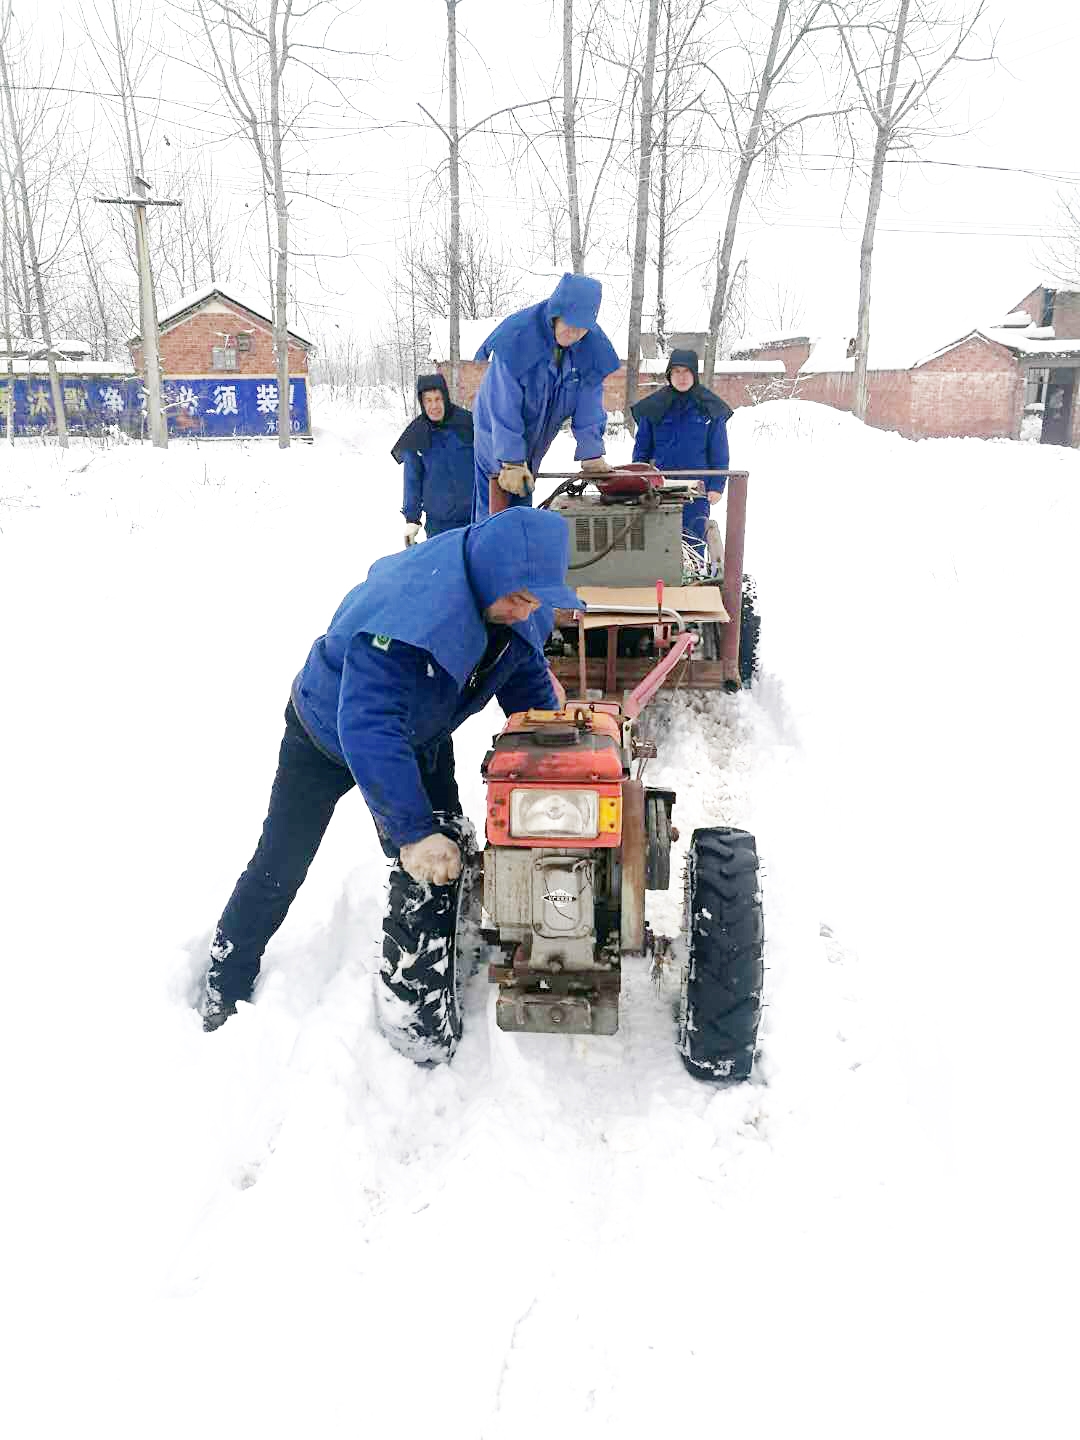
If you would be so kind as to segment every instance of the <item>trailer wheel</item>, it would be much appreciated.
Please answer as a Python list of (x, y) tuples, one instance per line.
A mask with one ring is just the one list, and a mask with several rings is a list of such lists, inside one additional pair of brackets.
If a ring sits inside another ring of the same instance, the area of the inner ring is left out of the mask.
[(386, 1038), (396, 1050), (421, 1065), (450, 1061), (462, 1034), (462, 995), (478, 938), (473, 911), (479, 903), (478, 870), (474, 832), (470, 823), (461, 816), (438, 815), (439, 829), (459, 842), (464, 855), (460, 879), (446, 886), (419, 884), (396, 862), (390, 874), (388, 906), (383, 923), (382, 963), (376, 990), (379, 1024)]
[(671, 812), (675, 797), (675, 792), (650, 789), (646, 791), (646, 889), (651, 891), (668, 890), (670, 882)]
[(687, 903), (686, 932), (687, 955), (683, 970), (678, 1045), (689, 1073), (706, 1080), (745, 1080), (751, 1073), (761, 1012), (763, 980), (763, 919), (755, 839), (748, 832), (722, 827), (695, 830), (687, 859), (686, 890)]

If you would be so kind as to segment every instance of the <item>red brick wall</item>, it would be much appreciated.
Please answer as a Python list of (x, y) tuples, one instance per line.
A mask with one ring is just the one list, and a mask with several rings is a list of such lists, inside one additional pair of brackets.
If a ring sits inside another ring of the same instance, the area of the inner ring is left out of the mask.
[[(221, 308), (199, 310), (184, 320), (165, 329), (160, 338), (162, 373), (168, 377), (217, 373), (224, 375), (272, 375), (277, 370), (271, 327), (240, 309), (220, 302), (210, 302)], [(212, 349), (222, 344), (224, 332), (234, 337), (241, 330), (251, 335), (251, 349), (237, 354), (238, 364), (235, 370), (216, 372), (212, 370)], [(289, 343), (289, 373), (306, 375), (308, 367), (308, 353), (303, 347)], [(137, 370), (142, 370), (142, 346), (137, 344), (132, 347), (133, 362)]]
[(911, 411), (911, 433), (917, 436), (949, 436), (962, 435), (986, 438), (1011, 438), (1018, 437), (1023, 404), (1023, 371), (1015, 359), (1005, 348), (978, 337), (973, 337), (911, 372), (912, 386)]
[[(873, 427), (894, 430), (911, 439), (959, 435), (1008, 438), (1018, 436), (1023, 404), (1023, 373), (1013, 356), (1002, 347), (975, 337), (916, 370), (871, 371), (868, 422)], [(712, 388), (734, 409), (766, 399), (792, 396), (849, 411), (852, 407), (854, 376), (848, 371), (813, 374), (795, 379), (747, 372), (716, 375)], [(472, 406), (487, 363), (463, 360), (460, 365), (462, 404)], [(609, 413), (623, 409), (625, 393), (625, 367), (605, 379), (604, 404)], [(641, 395), (650, 394), (664, 382), (661, 376), (644, 376), (639, 383)], [(1080, 444), (1080, 394), (1073, 411), (1074, 443)], [(449, 379), (449, 365), (441, 364), (438, 369)]]
[(1080, 338), (1080, 295), (1065, 291), (1060, 291), (1055, 294), (1053, 320), (1056, 338)]
[[(790, 393), (791, 385), (784, 377), (763, 375), (752, 372), (741, 372), (737, 374), (722, 374), (715, 377), (711, 388), (734, 409), (774, 394)], [(459, 363), (459, 403), (472, 408), (488, 362), (464, 360)], [(624, 366), (604, 380), (604, 406), (609, 413), (624, 410), (626, 374)], [(639, 375), (639, 398), (644, 398), (667, 383), (663, 375)], [(439, 362), (438, 369), (450, 384), (450, 367), (448, 362)]]
[(748, 352), (740, 352), (741, 358), (748, 358), (758, 361), (779, 361), (784, 364), (786, 374), (792, 378), (796, 376), (800, 368), (809, 358), (811, 347), (809, 341), (805, 343), (756, 347)]

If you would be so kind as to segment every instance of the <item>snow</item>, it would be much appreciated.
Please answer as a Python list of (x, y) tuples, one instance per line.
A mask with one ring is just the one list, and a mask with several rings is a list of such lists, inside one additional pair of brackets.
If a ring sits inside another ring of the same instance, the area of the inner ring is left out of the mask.
[[(646, 778), (678, 789), (679, 861), (695, 824), (734, 823), (756, 831), (763, 861), (769, 971), (761, 1057), (750, 1084), (718, 1090), (689, 1078), (674, 1051), (671, 976), (657, 997), (641, 965), (628, 964), (620, 1034), (609, 1040), (501, 1034), (484, 977), (469, 982), (464, 1041), (451, 1067), (419, 1071), (377, 1033), (372, 992), (386, 868), (362, 803), (347, 796), (289, 918), (269, 948), (257, 1000), (216, 1035), (203, 1036), (192, 1008), (211, 928), (258, 836), (293, 674), (343, 595), (377, 555), (401, 545), (400, 473), (387, 456), (401, 418), (316, 399), (316, 443), (282, 452), (258, 445), (17, 444), (0, 465), (0, 626), (4, 997), (6, 1432), (24, 1438), (82, 1434), (91, 1415), (111, 1437), (439, 1435), (470, 1440), (653, 1435), (1056, 1437), (1070, 1428), (1077, 1256), (1074, 1164), (1077, 984), (1074, 536), (1080, 523), (1080, 455), (1064, 449), (972, 440), (908, 441), (797, 400), (740, 409), (731, 423), (733, 459), (751, 469), (747, 561), (760, 586), (763, 675), (750, 694), (664, 697), (648, 714), (661, 749)], [(492, 710), (458, 734), (458, 771), (470, 814), (483, 814), (479, 763), (499, 718)], [(679, 886), (648, 903), (658, 929), (678, 925)], [(571, 462), (563, 436), (549, 468)]]
[[(130, 362), (120, 361), (105, 362), (97, 361), (81, 361), (57, 359), (56, 364), (57, 372), (62, 376), (82, 375), (87, 376), (119, 376), (132, 375), (136, 373)], [(48, 363), (45, 359), (31, 361), (14, 359), (12, 365), (16, 379), (27, 375), (48, 375)], [(7, 371), (4, 356), (0, 355), (0, 379), (6, 379)]]

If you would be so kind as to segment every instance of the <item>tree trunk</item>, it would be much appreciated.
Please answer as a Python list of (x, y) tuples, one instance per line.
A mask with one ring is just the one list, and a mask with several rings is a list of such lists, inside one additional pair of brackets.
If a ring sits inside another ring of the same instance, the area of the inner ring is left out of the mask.
[(659, 0), (649, 0), (644, 70), (641, 79), (640, 154), (634, 251), (626, 364), (626, 393), (624, 411), (632, 434), (634, 426), (630, 408), (637, 399), (640, 360), (641, 321), (644, 296), (651, 172), (653, 108), (653, 89), (658, 21)]
[(456, 403), (460, 401), (460, 320), (461, 258), (459, 145), (457, 70), (456, 7), (460, 0), (446, 0), (448, 28), (448, 62), (450, 213), (449, 300), (449, 357), (451, 372), (449, 389), (452, 400)]
[(884, 167), (893, 136), (893, 112), (896, 88), (908, 15), (911, 0), (901, 0), (896, 24), (888, 85), (882, 110), (874, 116), (877, 130), (868, 201), (860, 252), (860, 281), (853, 391), (853, 414), (865, 423), (869, 405), (868, 367), (870, 331), (870, 298), (873, 249), (883, 185)]
[(10, 255), (9, 228), (6, 197), (2, 185), (0, 185), (0, 294), (2, 301), (3, 336), (6, 355), (6, 383), (4, 389), (4, 406), (6, 439), (10, 445), (14, 445), (14, 369), (12, 353), (13, 343), (10, 314), (10, 287), (9, 264)]
[(569, 217), (572, 270), (576, 274), (584, 274), (584, 254), (582, 242), (577, 160), (576, 151), (576, 90), (573, 65), (573, 0), (563, 0), (563, 129), (567, 179), (567, 202)]
[(790, 0), (778, 0), (768, 53), (761, 75), (754, 113), (746, 140), (742, 147), (739, 167), (730, 199), (724, 234), (718, 249), (716, 282), (710, 312), (709, 327), (703, 366), (703, 384), (710, 386), (713, 378), (720, 331), (724, 316), (731, 260), (741, 206), (752, 167), (757, 155), (763, 120), (774, 78), (773, 71)]
[(0, 44), (0, 86), (4, 93), (12, 150), (15, 162), (15, 176), (22, 208), (25, 227), (25, 253), (32, 277), (42, 339), (45, 347), (57, 438), (61, 447), (66, 448), (69, 442), (61, 386), (52, 347), (50, 320), (46, 309), (43, 280), (33, 227), (24, 163), (21, 132), (16, 120), (5, 52)]
[(268, 28), (269, 58), (269, 91), (272, 161), (276, 226), (276, 271), (274, 279), (274, 322), (273, 327), (277, 380), (277, 428), (279, 448), (288, 448), (291, 440), (287, 302), (288, 298), (288, 207), (283, 176), (280, 106), (282, 69), (287, 57), (287, 33), (289, 5), (287, 4), (279, 49), (278, 20), (279, 0), (271, 0)]
[(669, 137), (671, 98), (671, 0), (667, 1), (665, 8), (666, 18), (664, 60), (665, 84), (663, 88), (663, 116), (660, 135), (657, 264), (657, 297), (655, 326), (658, 352), (667, 351), (666, 301), (665, 296), (666, 258), (668, 242), (667, 227), (668, 223), (667, 208)]

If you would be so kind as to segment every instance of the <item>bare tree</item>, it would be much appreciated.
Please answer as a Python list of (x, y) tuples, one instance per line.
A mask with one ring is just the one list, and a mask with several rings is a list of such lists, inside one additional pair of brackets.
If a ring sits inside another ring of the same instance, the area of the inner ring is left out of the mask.
[(1056, 233), (1043, 240), (1034, 258), (1035, 264), (1051, 279), (1073, 286), (1080, 286), (1080, 190), (1058, 192), (1055, 223)]
[(958, 11), (953, 5), (914, 0), (864, 0), (841, 5), (830, 0), (829, 8), (835, 20), (846, 61), (863, 107), (874, 129), (875, 141), (869, 176), (869, 191), (860, 252), (860, 283), (854, 378), (854, 414), (865, 421), (869, 399), (867, 378), (870, 334), (870, 298), (873, 250), (886, 163), (891, 151), (902, 149), (914, 155), (920, 139), (940, 128), (940, 112), (949, 97), (940, 95), (942, 78), (957, 64), (992, 60), (994, 37), (988, 37), (985, 52), (975, 33), (987, 14), (989, 0), (977, 0)]
[(721, 86), (728, 125), (716, 124), (734, 144), (738, 162), (732, 184), (725, 224), (716, 245), (716, 269), (703, 368), (704, 383), (711, 384), (723, 318), (739, 216), (754, 165), (765, 156), (774, 154), (782, 139), (816, 119), (836, 113), (836, 102), (829, 107), (806, 110), (797, 104), (794, 113), (779, 104), (778, 89), (784, 81), (797, 80), (796, 65), (825, 6), (825, 0), (777, 0), (764, 57), (759, 60), (748, 50), (743, 58), (749, 70), (744, 79), (725, 78), (712, 64), (707, 68)]
[[(313, 48), (300, 42), (293, 29), (294, 21), (306, 21), (325, 8), (337, 11), (331, 0), (307, 0), (294, 14), (294, 0), (193, 0), (213, 73), (223, 96), (257, 162), (266, 198), (267, 247), (272, 253), (271, 289), (278, 400), (277, 429), (279, 446), (286, 449), (290, 442), (288, 322), (288, 285), (290, 254), (290, 199), (286, 188), (284, 150), (287, 140), (295, 139), (298, 121), (305, 102), (289, 95), (285, 81), (291, 66), (301, 65), (310, 73), (321, 74), (297, 52)], [(269, 203), (273, 202), (274, 238), (269, 240)]]
[(658, 37), (658, 74), (656, 172), (653, 202), (657, 220), (655, 329), (659, 346), (667, 347), (667, 281), (673, 241), (681, 230), (701, 212), (710, 189), (700, 146), (703, 119), (699, 47), (694, 42), (695, 32), (706, 11), (708, 0), (661, 0), (662, 37)]
[(25, 260), (32, 281), (37, 320), (46, 356), (55, 427), (59, 444), (67, 448), (68, 432), (62, 392), (53, 348), (50, 316), (46, 301), (42, 258), (27, 175), (26, 146), (28, 135), (25, 116), (15, 104), (9, 56), (14, 33), (10, 0), (0, 13), (0, 89), (3, 93), (3, 124), (0, 130), (0, 151), (14, 189), (15, 209), (21, 213), (22, 229), (21, 242), (25, 249)]
[(0, 316), (5, 354), (5, 366), (7, 377), (3, 392), (6, 436), (9, 444), (14, 444), (14, 392), (13, 337), (11, 325), (11, 248), (6, 177), (0, 173)]
[(639, 160), (626, 365), (626, 392), (624, 409), (630, 425), (634, 424), (630, 411), (637, 398), (640, 359), (641, 318), (644, 298), (653, 142), (653, 93), (659, 12), (659, 0), (648, 0), (643, 63), (640, 76), (639, 139)]
[(804, 299), (799, 291), (781, 280), (775, 280), (772, 285), (762, 307), (762, 311), (765, 322), (781, 337), (792, 332), (803, 323), (805, 311)]
[(488, 230), (480, 226), (467, 226), (460, 234), (456, 267), (452, 240), (440, 230), (424, 241), (399, 251), (399, 273), (402, 285), (422, 312), (429, 315), (450, 315), (455, 303), (451, 282), (456, 269), (459, 313), (467, 319), (478, 319), (500, 315), (517, 304), (521, 291), (516, 269), (501, 250), (493, 248)]

